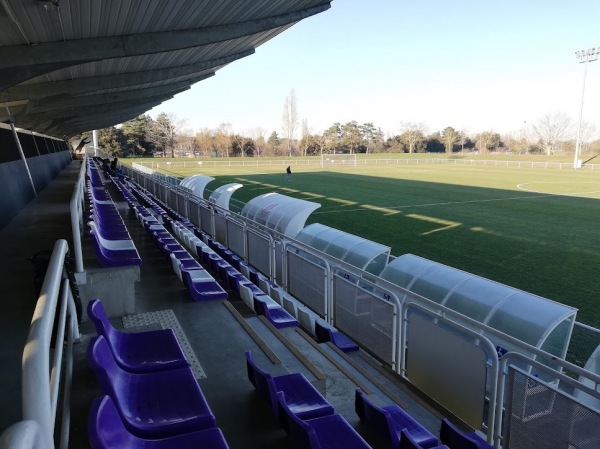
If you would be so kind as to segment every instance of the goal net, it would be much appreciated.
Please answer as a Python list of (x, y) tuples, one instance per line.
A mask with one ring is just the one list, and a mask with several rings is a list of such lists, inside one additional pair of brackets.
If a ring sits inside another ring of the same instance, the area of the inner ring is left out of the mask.
[(342, 166), (347, 165), (352, 166), (356, 166), (357, 154), (321, 154), (320, 167), (335, 166)]

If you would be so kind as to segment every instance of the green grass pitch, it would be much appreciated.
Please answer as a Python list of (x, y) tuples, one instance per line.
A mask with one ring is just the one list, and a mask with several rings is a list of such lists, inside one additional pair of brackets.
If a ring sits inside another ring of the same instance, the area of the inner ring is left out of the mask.
[(596, 271), (600, 268), (600, 171), (441, 165), (434, 164), (368, 165), (327, 167), (292, 165), (292, 180), (288, 182), (285, 175), (286, 162), (277, 165), (214, 167), (203, 163), (202, 168), (178, 169), (172, 175), (185, 176), (200, 173), (217, 178), (207, 186), (212, 190), (225, 183), (238, 182), (245, 186), (233, 194), (232, 210), (239, 211), (241, 204), (260, 194), (275, 192), (319, 203), (321, 207), (311, 214), (307, 224), (318, 222), (390, 246), (395, 256), (411, 253), (578, 308), (578, 321), (600, 327), (600, 285)]

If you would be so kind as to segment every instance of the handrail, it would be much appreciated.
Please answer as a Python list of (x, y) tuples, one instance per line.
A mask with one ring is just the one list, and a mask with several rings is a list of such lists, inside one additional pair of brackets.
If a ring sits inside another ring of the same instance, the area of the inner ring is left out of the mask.
[[(58, 321), (66, 324), (67, 332), (68, 349), (64, 357), (66, 361), (65, 380), (63, 388), (66, 393), (70, 392), (71, 384), (72, 352), (70, 350), (74, 337), (78, 334), (75, 309), (68, 279), (64, 279), (64, 263), (68, 248), (67, 240), (58, 240), (55, 244), (38, 301), (35, 308), (27, 341), (23, 352), (22, 373), (22, 386), (23, 420), (34, 420), (39, 424), (44, 447), (50, 449), (54, 448), (54, 429), (62, 362), (62, 344), (64, 331), (58, 330), (55, 342), (59, 354), (50, 365), (50, 348), (55, 316), (60, 296), (61, 300)], [(62, 421), (60, 448), (68, 447), (68, 430), (69, 422)], [(69, 408), (68, 402), (64, 402), (63, 407)], [(63, 411), (63, 416), (69, 416), (67, 412)], [(67, 309), (70, 315), (67, 322)]]
[(46, 449), (42, 436), (41, 426), (37, 422), (30, 420), (25, 420), (12, 425), (5, 430), (0, 437), (0, 449)]
[(80, 169), (78, 177), (70, 203), (70, 209), (72, 233), (74, 260), (75, 258), (75, 275), (79, 283), (81, 283), (83, 279), (79, 279), (84, 271), (81, 240), (81, 232), (83, 228), (83, 209), (85, 178), (86, 163), (85, 158)]

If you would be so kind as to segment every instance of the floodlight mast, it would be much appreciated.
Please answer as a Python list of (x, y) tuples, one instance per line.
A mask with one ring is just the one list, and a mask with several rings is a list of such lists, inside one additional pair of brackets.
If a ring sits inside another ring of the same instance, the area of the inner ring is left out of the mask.
[(575, 149), (574, 162), (574, 169), (581, 168), (579, 161), (580, 148), (581, 142), (581, 134), (583, 111), (584, 97), (588, 62), (592, 62), (597, 60), (600, 53), (600, 47), (595, 47), (587, 50), (577, 51), (575, 54), (580, 63), (584, 63), (584, 73), (580, 107), (579, 122)]

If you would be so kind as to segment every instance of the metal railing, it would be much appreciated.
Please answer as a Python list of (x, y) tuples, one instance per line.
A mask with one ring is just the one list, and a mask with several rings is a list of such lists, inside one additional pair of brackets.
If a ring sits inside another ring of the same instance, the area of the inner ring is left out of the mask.
[(85, 279), (82, 249), (81, 239), (81, 235), (83, 231), (84, 222), (83, 217), (84, 212), (85, 184), (85, 180), (86, 166), (87, 162), (84, 157), (70, 202), (70, 211), (72, 232), (73, 248), (73, 255), (75, 262), (75, 277), (79, 283), (84, 283)]
[[(58, 240), (55, 244), (32, 319), (29, 334), (24, 348), (22, 364), (22, 398), (23, 420), (7, 429), (0, 440), (0, 449), (55, 449), (55, 428), (58, 427), (56, 438), (60, 449), (68, 448), (70, 421), (70, 395), (72, 379), (73, 354), (72, 345), (79, 337), (75, 304), (65, 269), (65, 261), (68, 251), (68, 243), (64, 240)], [(56, 426), (59, 402), (62, 398), (61, 407), (60, 427)], [(60, 388), (63, 392), (61, 399)]]
[[(503, 168), (574, 170), (573, 162), (565, 162), (504, 160), (465, 159), (461, 158), (414, 158), (410, 157), (402, 158), (362, 158), (358, 157), (355, 165), (439, 165), (496, 167)], [(300, 159), (289, 159), (245, 158), (237, 160), (204, 160), (200, 161), (190, 160), (161, 161), (161, 160), (137, 162), (134, 164), (138, 170), (150, 173), (154, 171), (166, 173), (172, 173), (178, 168), (190, 169), (195, 168), (199, 170), (205, 167), (284, 167), (290, 165), (299, 167), (304, 166), (321, 168), (321, 161), (319, 157)], [(577, 170), (600, 170), (600, 164), (585, 164)], [(354, 168), (355, 164), (347, 164), (329, 165), (326, 167), (343, 167)]]

